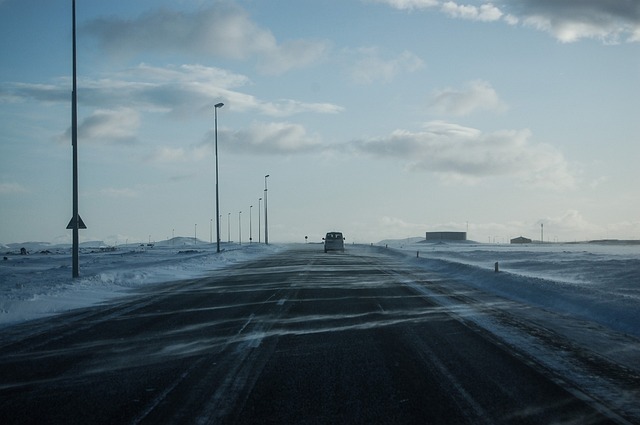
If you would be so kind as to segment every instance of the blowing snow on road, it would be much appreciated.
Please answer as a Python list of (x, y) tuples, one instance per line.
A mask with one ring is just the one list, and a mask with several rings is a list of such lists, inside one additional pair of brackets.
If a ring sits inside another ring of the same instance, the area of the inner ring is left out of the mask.
[(238, 261), (198, 277), (144, 286), (99, 305), (5, 327), (1, 343), (0, 417), (3, 423), (179, 423), (546, 423), (634, 423), (640, 420), (638, 409), (638, 340), (633, 336), (575, 317), (476, 288), (429, 262), (443, 259), (412, 258), (399, 250), (353, 245), (344, 253), (324, 254), (319, 246), (310, 244), (257, 250)]

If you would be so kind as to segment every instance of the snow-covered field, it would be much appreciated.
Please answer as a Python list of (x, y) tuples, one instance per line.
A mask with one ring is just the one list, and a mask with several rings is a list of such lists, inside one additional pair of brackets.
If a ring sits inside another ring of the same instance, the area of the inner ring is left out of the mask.
[[(0, 247), (3, 259), (0, 263), (0, 327), (96, 304), (115, 297), (126, 295), (131, 289), (145, 285), (202, 276), (214, 270), (280, 250), (283, 246), (258, 244), (220, 244), (223, 251), (220, 255), (216, 255), (216, 245), (191, 238), (176, 238), (153, 244), (133, 244), (109, 247), (97, 242), (80, 244), (80, 278), (72, 279), (70, 246), (53, 246), (41, 243), (14, 244)], [(29, 255), (20, 255), (21, 248), (25, 248)]]
[[(486, 292), (565, 315), (592, 321), (617, 331), (640, 337), (640, 243), (612, 243), (540, 244), (517, 245), (464, 243), (429, 243), (412, 241), (387, 241), (388, 247), (399, 249), (409, 255), (420, 256), (419, 264), (424, 268)], [(499, 273), (495, 273), (495, 262), (498, 262)]]

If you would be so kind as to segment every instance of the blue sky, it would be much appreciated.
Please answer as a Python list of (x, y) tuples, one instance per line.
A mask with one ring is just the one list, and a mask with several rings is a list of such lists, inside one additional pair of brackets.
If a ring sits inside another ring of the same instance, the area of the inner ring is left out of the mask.
[[(77, 0), (80, 214), (89, 229), (81, 231), (81, 240), (101, 240), (113, 244), (188, 235), (215, 241), (214, 103), (223, 102), (218, 117), (222, 241), (238, 239), (240, 217), (243, 241), (258, 240), (258, 208), (268, 173), (270, 242), (319, 241), (327, 230), (342, 230), (349, 241), (366, 243), (420, 235), (433, 230), (469, 230), (470, 240), (503, 242), (520, 235), (539, 240), (542, 222), (546, 240), (568, 241), (605, 238), (640, 239), (640, 199), (638, 193), (640, 146), (640, 4), (623, 0), (505, 0), (501, 2), (421, 0), (237, 1)], [(72, 235), (65, 227), (71, 217), (71, 0), (0, 0), (0, 243), (32, 241), (68, 242)]]

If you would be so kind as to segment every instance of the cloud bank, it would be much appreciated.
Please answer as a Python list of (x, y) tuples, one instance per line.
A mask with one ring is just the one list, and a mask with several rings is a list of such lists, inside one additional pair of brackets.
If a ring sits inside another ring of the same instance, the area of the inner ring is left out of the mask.
[[(274, 117), (286, 117), (301, 113), (339, 113), (344, 108), (330, 103), (313, 103), (303, 102), (293, 99), (281, 99), (273, 101), (266, 101), (240, 91), (239, 88), (250, 83), (249, 77), (217, 68), (193, 64), (174, 66), (157, 67), (141, 64), (136, 67), (117, 73), (114, 77), (99, 79), (83, 79), (78, 82), (78, 103), (104, 109), (112, 108), (115, 104), (122, 108), (133, 108), (139, 111), (166, 113), (176, 118), (183, 118), (210, 110), (213, 104), (222, 101), (235, 111), (244, 112), (253, 112)], [(43, 102), (70, 102), (70, 82), (65, 78), (53, 84), (4, 83), (0, 88), (0, 101), (11, 102), (31, 100)]]
[(628, 42), (640, 42), (640, 3), (631, 0), (505, 0), (498, 6), (491, 2), (485, 2), (478, 6), (451, 1), (431, 0), (370, 0), (371, 2), (382, 3), (401, 10), (433, 10), (438, 11), (452, 18), (488, 22), (502, 21), (511, 25), (521, 24), (548, 33), (561, 42), (574, 42), (584, 39), (596, 39), (607, 43)]
[(161, 9), (150, 12), (131, 20), (113, 17), (92, 20), (83, 26), (84, 31), (95, 38), (103, 49), (111, 55), (117, 57), (131, 57), (142, 53), (171, 51), (194, 57), (224, 58), (238, 60), (245, 60), (257, 56), (257, 69), (268, 74), (280, 74), (296, 68), (303, 68), (319, 61), (327, 54), (330, 45), (325, 41), (303, 40), (290, 40), (280, 44), (271, 32), (254, 23), (245, 11), (230, 3), (217, 2), (212, 6), (191, 13), (166, 9)]
[(605, 1), (593, 0), (512, 0), (509, 4), (517, 11), (524, 24), (549, 33), (562, 42), (572, 42), (585, 38), (599, 39), (608, 42), (617, 42), (621, 40), (640, 42), (640, 2), (627, 0), (609, 0)]
[(424, 131), (416, 132), (397, 130), (386, 137), (353, 141), (347, 145), (348, 150), (355, 154), (365, 154), (380, 158), (394, 158), (406, 161), (409, 169), (435, 173), (448, 182), (460, 182), (473, 184), (483, 179), (495, 177), (512, 177), (518, 180), (521, 184), (559, 189), (566, 189), (574, 186), (575, 180), (563, 155), (550, 145), (533, 143), (529, 140), (531, 135), (528, 130), (504, 130), (486, 134), (476, 129), (439, 121), (426, 123)]
[[(298, 124), (283, 122), (255, 122), (250, 125), (248, 129), (233, 132), (225, 136), (229, 141), (228, 145), (232, 152), (248, 154), (273, 155), (306, 154), (319, 151), (321, 147), (320, 137), (316, 135), (309, 135), (304, 127)], [(212, 135), (205, 140), (212, 140)]]
[[(126, 144), (128, 145), (137, 143), (137, 139), (136, 135), (140, 123), (140, 119), (139, 115), (136, 111), (129, 108), (122, 108), (114, 110), (97, 109), (89, 116), (83, 119), (78, 125), (78, 138), (84, 142), (107, 144)], [(71, 140), (71, 127), (69, 127), (62, 136), (58, 137), (60, 142), (67, 142)]]

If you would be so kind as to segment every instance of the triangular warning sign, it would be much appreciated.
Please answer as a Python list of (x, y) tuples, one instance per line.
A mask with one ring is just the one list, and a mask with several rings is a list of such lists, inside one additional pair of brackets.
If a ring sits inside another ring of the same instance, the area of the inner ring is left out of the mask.
[[(79, 222), (78, 225), (78, 229), (87, 229), (87, 228), (80, 216), (78, 215)], [(73, 229), (75, 224), (75, 222), (74, 218), (72, 218), (66, 228), (67, 229)]]

